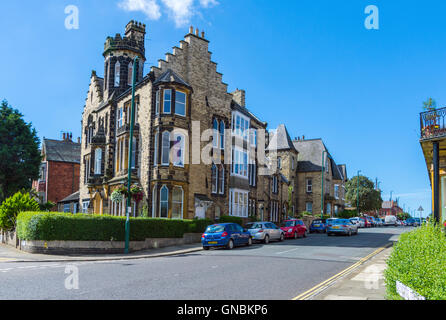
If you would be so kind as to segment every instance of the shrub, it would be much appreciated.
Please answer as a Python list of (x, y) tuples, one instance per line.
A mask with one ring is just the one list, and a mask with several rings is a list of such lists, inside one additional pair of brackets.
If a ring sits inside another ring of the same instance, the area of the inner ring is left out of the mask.
[(446, 300), (446, 239), (439, 226), (429, 225), (425, 225), (409, 233), (402, 234), (399, 241), (396, 245), (387, 263), (388, 267), (385, 273), (385, 277), (387, 292), (387, 298), (391, 300), (402, 300), (396, 290), (396, 281), (400, 282), (412, 289), (422, 296), (429, 300)]
[(221, 216), (218, 222), (221, 223), (235, 223), (241, 225), (243, 225), (243, 219), (239, 217), (227, 216)]
[(0, 229), (7, 231), (14, 230), (16, 226), (16, 219), (20, 212), (27, 211), (38, 211), (40, 210), (38, 202), (33, 199), (29, 193), (18, 192), (11, 197), (5, 200), (0, 207)]
[[(18, 237), (23, 240), (66, 241), (125, 241), (125, 217), (116, 217), (104, 215), (96, 215), (60, 213), (52, 213), (24, 212), (19, 215), (17, 221), (17, 229)], [(207, 225), (211, 224), (209, 220), (172, 220), (140, 218), (130, 218), (130, 241), (143, 241), (148, 238), (181, 238), (186, 233), (200, 233), (204, 231)]]

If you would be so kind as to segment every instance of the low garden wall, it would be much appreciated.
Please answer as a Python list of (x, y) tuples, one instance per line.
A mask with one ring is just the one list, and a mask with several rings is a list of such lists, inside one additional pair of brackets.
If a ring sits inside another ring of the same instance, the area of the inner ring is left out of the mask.
[[(24, 212), (17, 217), (17, 236), (20, 240), (19, 245), (21, 250), (32, 253), (59, 254), (86, 254), (123, 253), (125, 245), (125, 217), (117, 217), (101, 215), (96, 215), (38, 212)], [(213, 222), (207, 219), (199, 220), (175, 220), (140, 218), (130, 218), (130, 234), (129, 251), (133, 252), (155, 248), (159, 248), (178, 245), (197, 243), (201, 242), (201, 235), (209, 224)]]
[(0, 231), (0, 243), (15, 247), (16, 249), (19, 245), (19, 241), (17, 237), (16, 232)]

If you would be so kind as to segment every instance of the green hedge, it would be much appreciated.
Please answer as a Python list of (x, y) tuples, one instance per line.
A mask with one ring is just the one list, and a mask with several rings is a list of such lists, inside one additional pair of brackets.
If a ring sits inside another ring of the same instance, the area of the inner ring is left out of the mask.
[(396, 290), (396, 281), (398, 281), (415, 291), (422, 296), (429, 300), (446, 300), (446, 238), (440, 227), (431, 225), (425, 225), (409, 233), (402, 234), (391, 255), (388, 261), (388, 267), (385, 273), (387, 296), (388, 300), (402, 300)]
[[(23, 240), (68, 241), (125, 241), (125, 217), (116, 217), (104, 215), (95, 215), (60, 213), (52, 213), (24, 212), (19, 215), (17, 221), (17, 233), (19, 238)], [(143, 241), (148, 238), (182, 238), (185, 233), (202, 233), (208, 225), (213, 223), (209, 220), (172, 220), (140, 218), (130, 218), (130, 241)]]
[(219, 220), (218, 219), (218, 223), (236, 223), (242, 226), (243, 224), (243, 219), (239, 217), (227, 216), (221, 216)]

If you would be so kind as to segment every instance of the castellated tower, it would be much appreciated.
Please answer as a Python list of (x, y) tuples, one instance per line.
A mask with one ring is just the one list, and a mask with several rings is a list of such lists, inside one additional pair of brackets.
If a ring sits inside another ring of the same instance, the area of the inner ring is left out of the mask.
[[(107, 37), (104, 47), (104, 86), (103, 91), (105, 100), (109, 99), (113, 93), (115, 98), (132, 86), (132, 75), (134, 69), (138, 71), (137, 76), (137, 82), (141, 81), (143, 77), (145, 58), (145, 43), (146, 25), (132, 20), (127, 24), (124, 37), (117, 33), (114, 37)], [(136, 55), (140, 58), (136, 66), (132, 65)]]

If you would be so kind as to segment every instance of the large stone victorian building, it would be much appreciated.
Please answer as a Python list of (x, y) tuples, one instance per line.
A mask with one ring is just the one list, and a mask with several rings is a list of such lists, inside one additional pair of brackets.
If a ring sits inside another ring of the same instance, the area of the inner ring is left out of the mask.
[[(279, 222), (280, 217), (275, 215), (283, 204), (274, 204), (274, 211), (265, 195), (271, 177), (260, 175), (256, 154), (266, 149), (266, 139), (255, 130), (266, 130), (267, 124), (252, 114), (245, 106), (245, 91), (239, 90), (228, 94), (228, 85), (222, 82), (222, 74), (217, 71), (217, 64), (212, 60), (204, 34), (192, 28), (178, 46), (144, 76), (146, 25), (132, 21), (126, 27), (124, 38), (118, 34), (113, 38), (107, 38), (104, 50), (104, 78), (100, 78), (93, 70), (82, 120), (83, 137), (82, 142), (80, 198), (83, 211), (98, 214), (125, 215), (126, 200), (119, 203), (111, 201), (113, 191), (126, 186), (129, 165), (132, 171), (132, 184), (138, 185), (144, 190), (144, 199), (137, 203), (132, 201), (132, 215), (137, 216), (147, 211), (150, 217), (181, 219), (200, 217), (217, 218), (223, 214), (242, 217), (259, 216)], [(132, 73), (137, 71), (135, 129), (134, 136), (130, 137), (130, 120)], [(133, 153), (129, 156), (129, 145), (130, 138), (134, 141)], [(136, 56), (140, 59), (138, 65), (133, 63)], [(274, 180), (275, 194), (278, 182)]]

